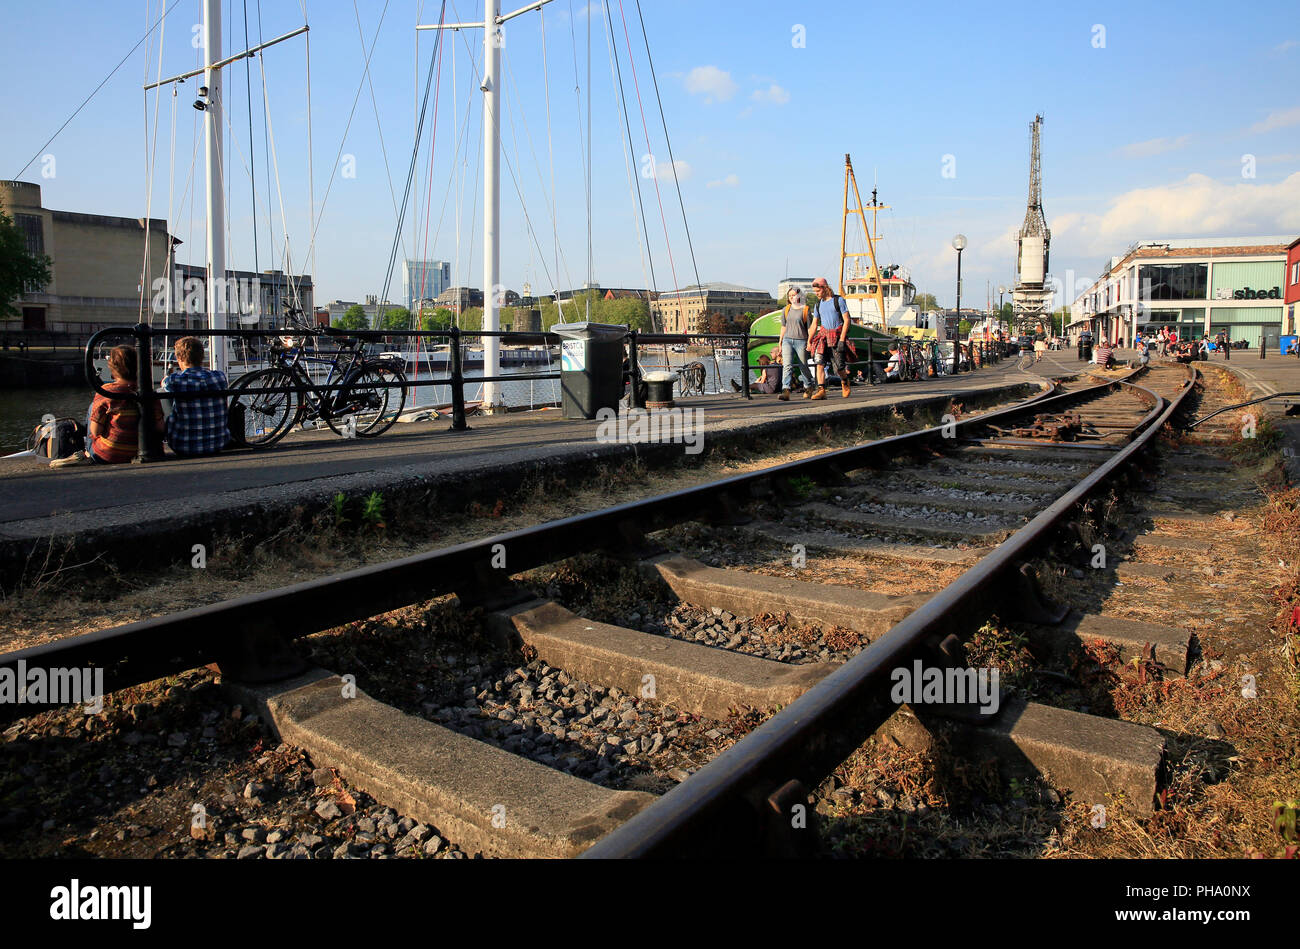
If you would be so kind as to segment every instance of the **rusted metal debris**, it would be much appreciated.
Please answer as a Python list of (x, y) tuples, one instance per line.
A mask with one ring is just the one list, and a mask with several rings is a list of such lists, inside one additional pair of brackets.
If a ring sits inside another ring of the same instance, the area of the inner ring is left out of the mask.
[(1032, 426), (1007, 429), (990, 426), (1001, 435), (1021, 438), (1042, 439), (1059, 442), (1074, 441), (1080, 436), (1090, 434), (1084, 431), (1084, 423), (1080, 414), (1074, 411), (1060, 414), (1041, 413), (1034, 415)]

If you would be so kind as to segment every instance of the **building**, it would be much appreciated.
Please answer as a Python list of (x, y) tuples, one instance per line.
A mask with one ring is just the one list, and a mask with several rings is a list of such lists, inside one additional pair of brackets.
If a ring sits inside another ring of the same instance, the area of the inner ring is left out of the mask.
[(484, 306), (484, 297), (482, 289), (461, 287), (451, 287), (440, 293), (436, 299), (437, 306), (451, 309), (457, 313), (469, 308)]
[(658, 294), (652, 291), (641, 288), (606, 288), (597, 283), (595, 284), (585, 284), (581, 287), (576, 289), (562, 290), (548, 296), (549, 299), (566, 302), (592, 291), (598, 292), (603, 299), (615, 299), (632, 298), (641, 299), (651, 302), (658, 298)]
[(1121, 255), (1112, 257), (1100, 276), (1072, 303), (1067, 331), (1072, 343), (1084, 329), (1092, 332), (1095, 340), (1130, 345), (1138, 330), (1156, 334), (1163, 326), (1177, 330), (1180, 338), (1212, 336), (1223, 330), (1234, 340), (1245, 340), (1249, 347), (1258, 347), (1262, 340), (1275, 349), (1284, 329), (1283, 290), (1291, 238), (1287, 237), (1250, 237), (1242, 238), (1202, 238), (1135, 242)]
[[(90, 334), (108, 326), (132, 325), (150, 317), (149, 305), (155, 280), (166, 277), (169, 243), (180, 244), (178, 239), (169, 236), (165, 220), (121, 217), (54, 210), (44, 207), (40, 185), (23, 181), (0, 181), (0, 206), (26, 237), (28, 251), (51, 257), (49, 283), (28, 288), (14, 304), (20, 312), (24, 329)], [(148, 260), (144, 252), (148, 241)]]
[(418, 309), (417, 303), (426, 300), (434, 300), (444, 291), (450, 287), (450, 263), (437, 260), (421, 260), (405, 259), (402, 268), (403, 296), (407, 310), (415, 313)]
[(777, 301), (764, 291), (723, 282), (713, 282), (660, 293), (657, 299), (650, 304), (652, 318), (668, 333), (690, 334), (707, 332), (706, 316), (718, 315), (727, 320), (739, 320), (748, 315), (761, 315), (776, 308)]
[(364, 303), (359, 304), (355, 301), (344, 301), (338, 300), (330, 302), (327, 307), (331, 325), (337, 325), (348, 310), (355, 306), (361, 306), (370, 327), (376, 326), (381, 310), (385, 312), (395, 309), (400, 305), (386, 301), (380, 302), (376, 295), (368, 295)]
[[(302, 308), (301, 318), (312, 323), (316, 313), (312, 277), (306, 274), (293, 276), (278, 270), (258, 272), (227, 270), (227, 324), (229, 328), (272, 329), (284, 326), (287, 306)], [(206, 266), (176, 263), (173, 268), (172, 297), (168, 308), (165, 293), (155, 293), (152, 302), (155, 324), (165, 323), (169, 326), (198, 329), (207, 327)]]
[(811, 277), (788, 277), (779, 282), (776, 295), (776, 299), (783, 307), (787, 301), (790, 289), (799, 289), (806, 301), (814, 296), (812, 285), (815, 278)]
[(1297, 310), (1300, 310), (1300, 236), (1288, 244), (1285, 268), (1284, 310), (1282, 332), (1283, 337), (1300, 333)]

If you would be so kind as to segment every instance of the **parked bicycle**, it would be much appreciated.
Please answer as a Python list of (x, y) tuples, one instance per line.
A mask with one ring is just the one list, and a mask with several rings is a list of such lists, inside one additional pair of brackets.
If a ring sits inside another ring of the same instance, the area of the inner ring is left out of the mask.
[[(390, 428), (406, 404), (407, 390), (404, 359), (394, 354), (366, 355), (366, 342), (379, 342), (381, 333), (309, 327), (293, 320), (291, 333), (274, 338), (270, 346), (272, 365), (239, 378), (230, 387), (235, 390), (275, 390), (263, 392), (238, 392), (230, 397), (229, 422), (233, 440), (256, 449), (274, 444), (300, 422), (322, 421), (338, 434), (350, 437), (376, 437)], [(323, 383), (314, 383), (308, 368), (314, 360), (306, 354), (305, 343), (308, 336), (327, 336), (339, 341)]]

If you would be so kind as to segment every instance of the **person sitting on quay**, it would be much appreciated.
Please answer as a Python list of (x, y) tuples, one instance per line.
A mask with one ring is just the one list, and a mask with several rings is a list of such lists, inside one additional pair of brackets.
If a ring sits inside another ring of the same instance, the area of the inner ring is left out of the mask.
[(1103, 369), (1109, 369), (1114, 366), (1113, 349), (1112, 345), (1107, 341), (1101, 341), (1096, 347), (1094, 351), (1094, 364)]
[[(777, 369), (771, 364), (771, 358), (765, 354), (758, 358), (759, 368), (759, 375), (757, 380), (751, 384), (751, 391), (763, 394), (774, 394), (778, 389)], [(788, 389), (781, 396), (781, 400), (788, 400)]]
[(902, 361), (903, 357), (901, 351), (900, 344), (896, 343), (891, 343), (889, 347), (889, 355), (885, 371), (885, 382), (897, 381), (901, 381)]
[[(110, 398), (96, 392), (88, 413), (86, 447), (70, 456), (51, 462), (51, 469), (94, 464), (118, 464), (131, 462), (137, 456), (140, 415), (138, 402), (131, 398)], [(116, 346), (110, 353), (107, 362), (113, 377), (103, 388), (111, 393), (132, 394), (138, 392), (137, 351), (133, 346)], [(155, 401), (155, 429), (160, 435), (164, 430), (162, 407)]]
[[(226, 400), (224, 396), (211, 396), (206, 398), (174, 399), (172, 412), (166, 423), (167, 440), (176, 455), (184, 458), (215, 455), (225, 448), (229, 440)], [(162, 386), (171, 393), (219, 391), (228, 387), (224, 372), (202, 368), (204, 356), (202, 341), (195, 337), (187, 336), (176, 340), (174, 351), (180, 370), (167, 376)]]

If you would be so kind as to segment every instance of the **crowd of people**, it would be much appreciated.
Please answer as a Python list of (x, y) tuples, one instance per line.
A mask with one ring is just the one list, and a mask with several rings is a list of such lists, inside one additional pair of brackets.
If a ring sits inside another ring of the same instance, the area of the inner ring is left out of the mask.
[[(204, 352), (202, 341), (192, 335), (177, 340), (173, 351), (178, 370), (167, 375), (163, 382), (161, 395), (190, 393), (194, 396), (175, 400), (170, 414), (165, 414), (160, 402), (154, 401), (153, 431), (181, 458), (203, 457), (220, 453), (230, 441), (225, 397), (219, 395), (204, 397), (201, 393), (227, 389), (227, 379), (223, 372), (203, 368)], [(69, 456), (52, 462), (50, 467), (59, 468), (87, 465), (128, 463), (136, 457), (139, 448), (140, 404), (133, 396), (138, 393), (138, 355), (135, 347), (123, 345), (111, 349), (107, 362), (113, 380), (102, 387), (109, 395), (96, 393), (87, 412), (85, 448)]]

